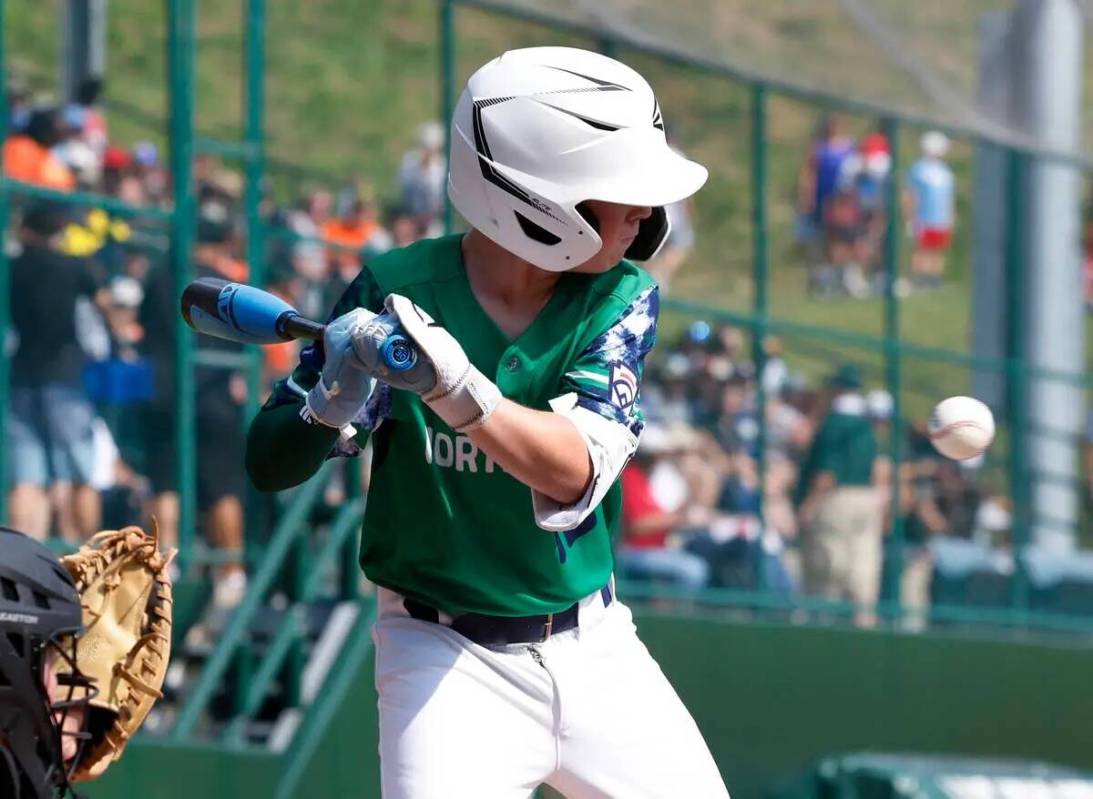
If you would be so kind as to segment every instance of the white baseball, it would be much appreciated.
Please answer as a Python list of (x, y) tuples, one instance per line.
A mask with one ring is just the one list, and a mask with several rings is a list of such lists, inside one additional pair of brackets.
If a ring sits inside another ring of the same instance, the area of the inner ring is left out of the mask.
[(989, 408), (979, 400), (964, 396), (955, 396), (946, 399), (937, 404), (929, 417), (928, 432), (931, 442), (940, 453), (955, 460), (964, 460), (980, 456), (992, 442), (995, 432), (994, 418)]

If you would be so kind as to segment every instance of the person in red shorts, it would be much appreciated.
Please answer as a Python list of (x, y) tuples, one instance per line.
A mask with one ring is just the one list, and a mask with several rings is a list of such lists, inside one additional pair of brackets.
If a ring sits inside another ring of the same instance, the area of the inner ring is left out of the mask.
[(949, 139), (939, 131), (928, 131), (921, 139), (922, 157), (912, 165), (908, 177), (908, 210), (914, 241), (914, 250), (911, 262), (912, 278), (918, 288), (932, 289), (941, 286), (946, 254), (950, 246), (955, 222), (954, 174), (944, 159), (949, 149)]

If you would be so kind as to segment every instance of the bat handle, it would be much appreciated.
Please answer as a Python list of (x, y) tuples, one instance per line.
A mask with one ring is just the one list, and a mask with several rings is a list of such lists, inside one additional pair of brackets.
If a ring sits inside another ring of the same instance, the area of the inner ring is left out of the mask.
[(325, 329), (324, 325), (301, 316), (293, 309), (284, 313), (277, 319), (276, 328), (278, 335), (287, 340), (297, 339), (322, 340)]
[[(388, 368), (395, 372), (404, 371), (412, 367), (417, 361), (417, 348), (411, 340), (396, 329), (385, 340), (380, 347), (380, 354)], [(278, 318), (276, 325), (278, 334), (286, 340), (297, 339), (322, 340), (326, 326), (301, 316), (293, 310)]]

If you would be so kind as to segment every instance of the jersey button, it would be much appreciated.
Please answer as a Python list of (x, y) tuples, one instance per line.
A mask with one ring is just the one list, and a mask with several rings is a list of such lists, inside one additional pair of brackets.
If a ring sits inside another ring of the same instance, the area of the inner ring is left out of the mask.
[(510, 372), (516, 372), (520, 367), (520, 361), (518, 357), (512, 355), (506, 363), (506, 369)]

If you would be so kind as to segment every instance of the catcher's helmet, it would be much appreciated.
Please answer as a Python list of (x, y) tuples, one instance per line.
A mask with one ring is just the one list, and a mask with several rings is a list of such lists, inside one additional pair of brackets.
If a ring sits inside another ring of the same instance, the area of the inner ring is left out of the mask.
[(58, 702), (48, 696), (43, 679), (48, 648), (72, 662), (72, 673), (80, 680), (74, 665), (76, 636), (82, 629), (81, 603), (72, 579), (46, 547), (21, 533), (0, 526), (0, 795), (39, 798), (52, 797), (69, 786), (62, 756), (61, 726), (54, 715), (82, 702)]
[(649, 84), (632, 68), (598, 53), (563, 47), (539, 47), (508, 51), (473, 73), (459, 100), (452, 120), (448, 192), (454, 205), (471, 225), (512, 253), (550, 272), (573, 269), (596, 254), (602, 245), (594, 220), (580, 204), (591, 199), (654, 209), (625, 255), (642, 261), (655, 255), (670, 230), (663, 206), (694, 194), (707, 179), (707, 169), (668, 148), (658, 103)]

